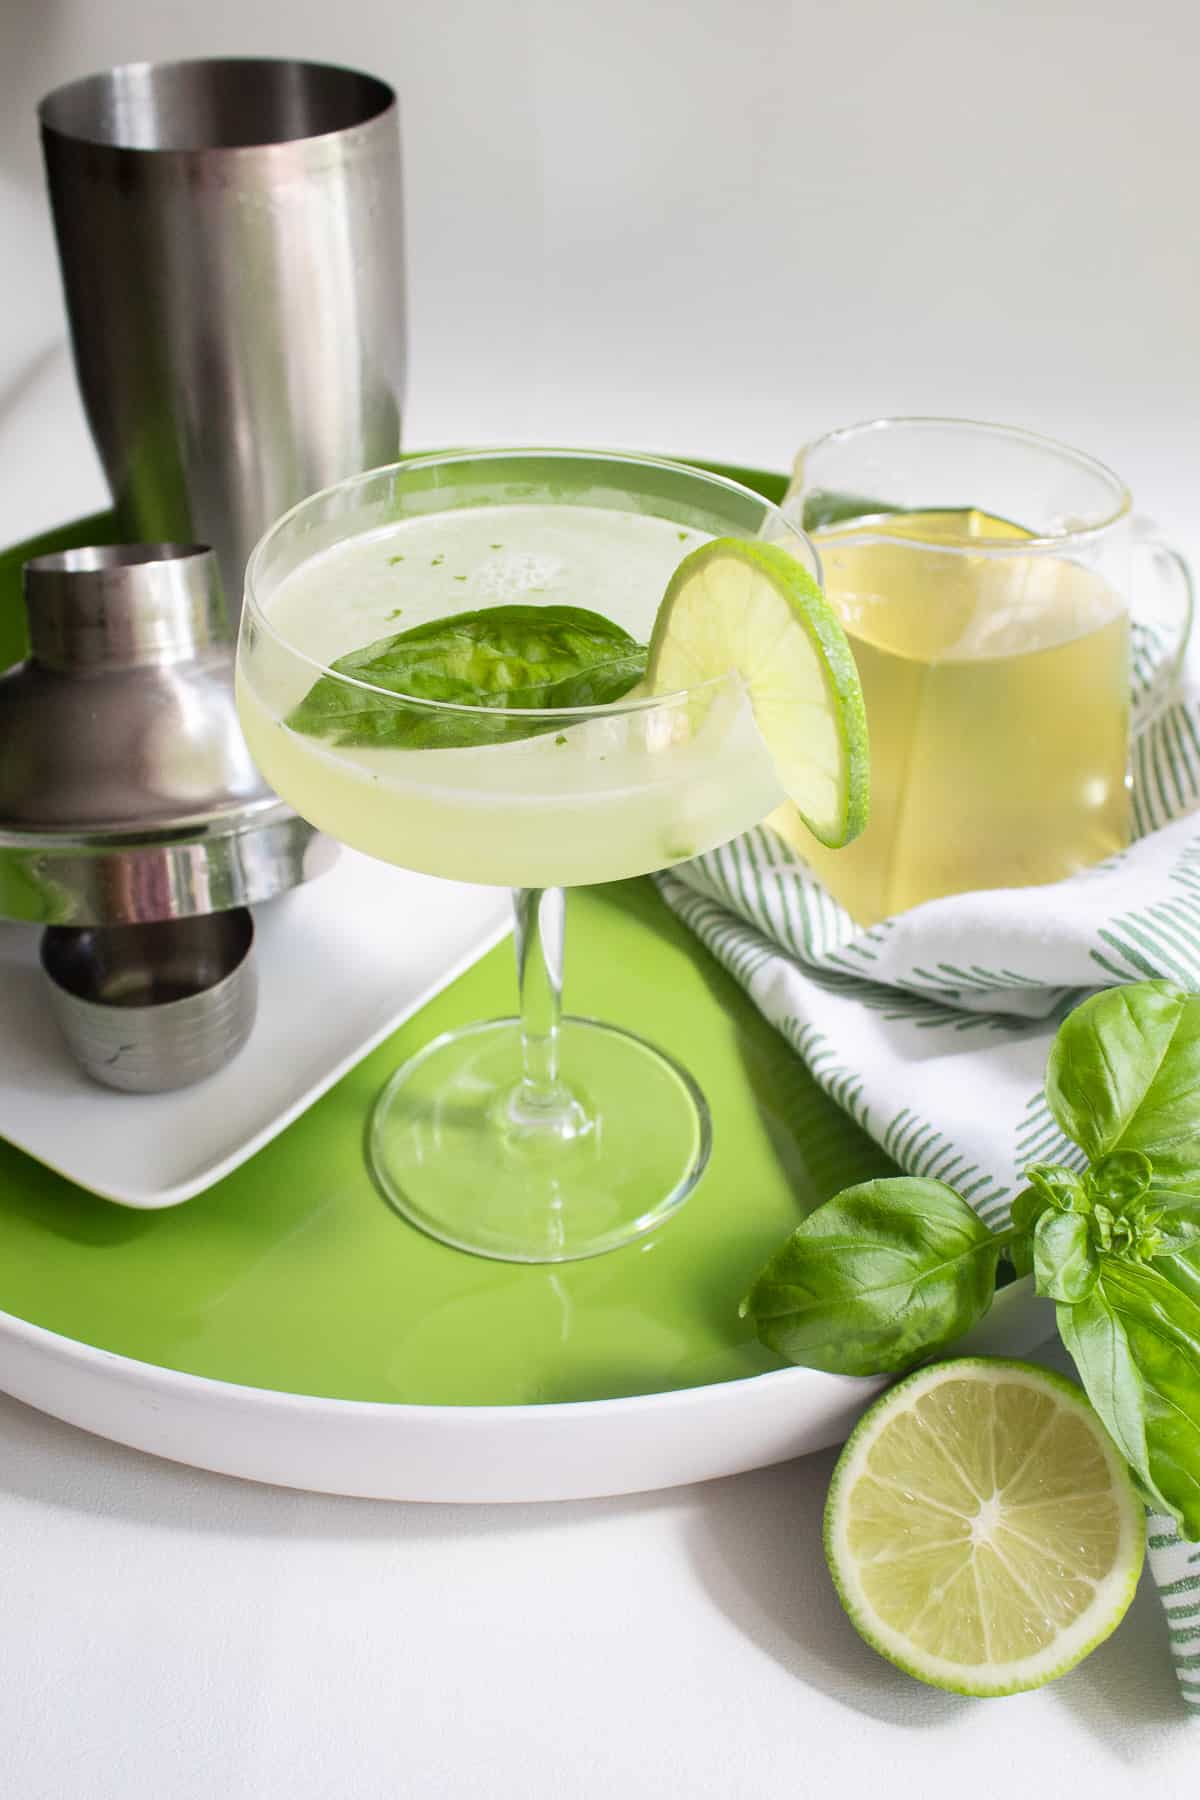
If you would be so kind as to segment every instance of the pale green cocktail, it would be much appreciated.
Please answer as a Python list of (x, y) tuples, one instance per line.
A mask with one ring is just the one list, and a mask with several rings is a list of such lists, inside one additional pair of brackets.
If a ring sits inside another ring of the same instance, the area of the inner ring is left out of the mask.
[[(809, 540), (757, 494), (721, 477), (653, 459), (580, 452), (493, 451), (422, 458), (355, 478), (304, 501), (266, 534), (249, 564), (238, 660), (238, 708), (253, 756), (275, 789), (313, 824), (370, 855), (432, 875), (513, 887), (522, 1016), (473, 1026), (433, 1042), (396, 1073), (375, 1105), (368, 1133), (368, 1166), (387, 1199), (404, 1217), (451, 1245), (509, 1261), (556, 1262), (609, 1250), (653, 1228), (687, 1197), (706, 1164), (710, 1134), (707, 1108), (689, 1075), (668, 1055), (623, 1029), (560, 1015), (564, 887), (643, 874), (725, 842), (764, 816), (789, 788), (839, 834), (866, 801), (860, 694), (844, 638), (812, 582), (820, 570)], [(629, 679), (608, 690), (593, 674), (544, 688), (552, 695), (617, 692), (609, 704), (527, 705), (537, 655), (525, 644), (511, 688), (495, 640), (501, 618), (518, 613), (525, 640), (538, 639), (566, 609), (583, 609), (628, 650)], [(407, 683), (408, 633), (458, 633), (466, 616), (477, 636)], [(461, 705), (448, 675), (475, 670), (473, 643), (499, 690)]]
[(389, 747), (334, 746), (288, 727), (286, 720), (313, 683), (313, 668), (393, 633), (463, 610), (517, 603), (586, 605), (647, 642), (667, 582), (682, 557), (711, 534), (658, 517), (592, 506), (542, 502), (467, 508), (405, 519), (334, 545), (290, 573), (270, 599), (266, 622), (297, 654), (244, 658), (239, 686), (240, 714), (249, 746), (262, 773), (302, 815), (342, 842), (384, 860), (445, 877), (497, 885), (550, 887), (602, 882), (649, 872), (726, 841), (779, 803), (783, 792), (742, 691), (726, 684), (695, 719), (684, 704), (607, 710), (516, 742), (415, 752)]

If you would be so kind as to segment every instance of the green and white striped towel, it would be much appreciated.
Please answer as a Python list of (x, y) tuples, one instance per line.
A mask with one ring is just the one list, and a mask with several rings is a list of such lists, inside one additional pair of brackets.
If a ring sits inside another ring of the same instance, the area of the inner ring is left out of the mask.
[[(1059, 1131), (1043, 1099), (1046, 1056), (1058, 1022), (1090, 989), (1157, 976), (1200, 991), (1200, 702), (1190, 691), (1159, 712), (1135, 738), (1135, 843), (1103, 864), (1048, 887), (963, 894), (928, 903), (868, 929), (858, 927), (780, 837), (764, 826), (657, 879), (669, 905), (743, 986), (835, 1100), (908, 1172), (945, 1180), (965, 1196), (991, 1226), (1003, 1223), (1025, 1167), (1035, 1159), (1078, 1164), (1082, 1155)], [(1151, 1523), (1151, 1562), (1169, 1617), (1182, 1692), (1200, 1711), (1200, 1546), (1180, 1544), (1165, 1520)], [(1149, 685), (1154, 657), (1143, 653), (1135, 662), (1135, 705)]]
[(1182, 1694), (1186, 1702), (1200, 1714), (1200, 1545), (1182, 1541), (1171, 1519), (1150, 1511), (1147, 1518), (1147, 1539), (1152, 1569), (1166, 1613), (1172, 1652)]

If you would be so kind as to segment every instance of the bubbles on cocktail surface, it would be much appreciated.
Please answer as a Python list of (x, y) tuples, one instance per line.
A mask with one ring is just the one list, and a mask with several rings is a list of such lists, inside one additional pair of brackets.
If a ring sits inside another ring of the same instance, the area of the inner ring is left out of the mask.
[(501, 550), (490, 554), (473, 569), (466, 585), (473, 601), (512, 604), (527, 600), (533, 602), (546, 598), (551, 589), (561, 586), (568, 573), (568, 566), (562, 557), (534, 552)]
[(299, 656), (328, 664), (375, 641), (459, 612), (505, 604), (571, 604), (599, 612), (646, 643), (662, 594), (677, 564), (707, 534), (660, 517), (574, 504), (505, 503), (389, 521), (323, 549), (289, 573), (263, 604), (272, 625)]

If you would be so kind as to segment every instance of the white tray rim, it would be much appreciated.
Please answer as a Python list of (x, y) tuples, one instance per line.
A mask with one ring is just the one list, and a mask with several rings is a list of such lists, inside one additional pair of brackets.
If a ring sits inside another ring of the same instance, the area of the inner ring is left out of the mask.
[[(0, 1390), (49, 1415), (132, 1448), (209, 1471), (278, 1486), (360, 1498), (437, 1503), (513, 1503), (605, 1497), (660, 1489), (760, 1468), (839, 1443), (884, 1382), (793, 1367), (711, 1385), (603, 1400), (541, 1404), (452, 1406), (335, 1399), (242, 1385), (127, 1358), (0, 1311)], [(999, 1291), (990, 1314), (959, 1346), (963, 1353), (1023, 1356), (1053, 1335), (1053, 1308), (1035, 1296), (1028, 1276)]]

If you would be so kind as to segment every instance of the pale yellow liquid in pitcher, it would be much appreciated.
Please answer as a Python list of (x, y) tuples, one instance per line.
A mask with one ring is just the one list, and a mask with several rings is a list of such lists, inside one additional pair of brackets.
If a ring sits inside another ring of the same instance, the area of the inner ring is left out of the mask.
[[(887, 534), (864, 540), (864, 522), (817, 534), (829, 595), (847, 630), (864, 689), (871, 743), (872, 815), (863, 835), (847, 848), (829, 852), (813, 841), (786, 806), (771, 818), (858, 923), (870, 924), (932, 898), (961, 891), (1051, 883), (1100, 860), (1127, 844), (1131, 822), (1128, 780), (1129, 642), (1127, 612), (1120, 598), (1093, 572), (1064, 558), (972, 555), (963, 533), (1022, 537), (1020, 529), (976, 515), (908, 514), (871, 527)], [(945, 551), (903, 540), (917, 534), (948, 545)]]

